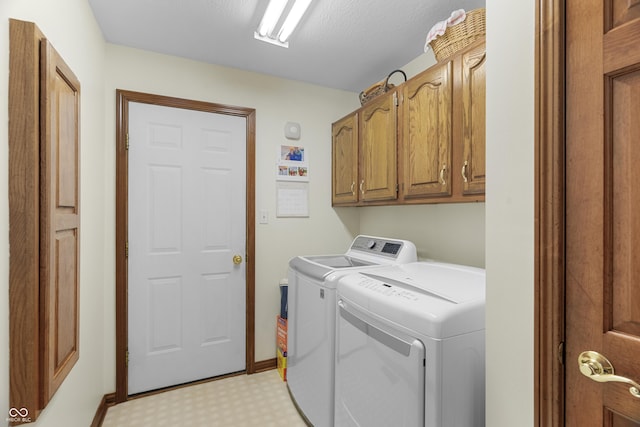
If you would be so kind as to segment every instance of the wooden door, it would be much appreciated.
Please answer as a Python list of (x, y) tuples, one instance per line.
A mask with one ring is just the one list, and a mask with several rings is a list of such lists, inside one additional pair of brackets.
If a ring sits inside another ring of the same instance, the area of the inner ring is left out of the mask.
[(370, 201), (393, 200), (397, 198), (397, 94), (395, 91), (375, 99), (361, 110), (359, 125), (360, 149), (360, 166), (361, 170), (359, 187), (361, 200)]
[(403, 124), (401, 156), (403, 175), (402, 193), (404, 198), (418, 197), (445, 196), (451, 195), (452, 143), (452, 116), (453, 112), (452, 99), (452, 61), (432, 67), (404, 84), (402, 106), (403, 114)]
[(47, 40), (41, 42), (41, 99), (40, 202), (40, 247), (41, 349), (40, 353), (42, 386), (41, 407), (46, 405), (79, 358), (79, 338), (80, 226), (80, 139), (79, 130), (80, 98), (80, 82)]
[(246, 279), (244, 259), (246, 251), (246, 121), (244, 117), (133, 102), (129, 106), (129, 239), (128, 243), (129, 335), (129, 393), (133, 394), (245, 370), (245, 321)]
[(456, 166), (456, 174), (460, 169), (463, 183), (462, 190), (464, 194), (485, 194), (485, 174), (486, 128), (485, 124), (486, 120), (486, 73), (485, 68), (486, 51), (485, 44), (483, 43), (462, 54), (461, 60), (462, 120), (463, 154), (462, 163)]
[(640, 398), (630, 392), (631, 383), (594, 381), (586, 376), (598, 370), (598, 362), (585, 360), (579, 364), (579, 355), (585, 351), (598, 352), (610, 361), (618, 378), (605, 374), (593, 378), (603, 381), (626, 378), (640, 383), (640, 263), (637, 258), (640, 251), (640, 184), (637, 179), (640, 157), (640, 3), (624, 1), (570, 0), (566, 2), (567, 25), (566, 41), (567, 51), (566, 94), (567, 98), (566, 175), (566, 426), (640, 426)]
[(354, 204), (358, 202), (358, 115), (355, 113), (340, 120), (333, 124), (332, 129), (332, 201), (333, 205)]

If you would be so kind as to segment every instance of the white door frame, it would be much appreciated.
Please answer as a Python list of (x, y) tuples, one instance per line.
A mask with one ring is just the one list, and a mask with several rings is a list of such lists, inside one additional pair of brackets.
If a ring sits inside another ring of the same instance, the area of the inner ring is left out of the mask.
[(127, 158), (128, 110), (129, 102), (136, 102), (244, 117), (247, 123), (246, 145), (246, 259), (246, 373), (250, 374), (271, 366), (271, 361), (266, 361), (257, 366), (255, 360), (255, 185), (255, 109), (204, 102), (122, 90), (118, 89), (116, 93), (117, 98), (116, 107), (116, 299), (116, 381), (115, 404), (128, 400), (127, 373), (128, 310), (127, 291), (128, 286), (127, 269), (128, 203), (128, 165)]

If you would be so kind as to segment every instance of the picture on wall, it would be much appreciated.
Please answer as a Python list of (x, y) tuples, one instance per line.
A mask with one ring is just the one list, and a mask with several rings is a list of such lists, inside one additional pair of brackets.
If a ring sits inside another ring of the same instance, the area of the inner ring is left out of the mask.
[(305, 148), (301, 146), (280, 145), (278, 149), (277, 174), (277, 180), (286, 181), (309, 181), (308, 153), (305, 152)]

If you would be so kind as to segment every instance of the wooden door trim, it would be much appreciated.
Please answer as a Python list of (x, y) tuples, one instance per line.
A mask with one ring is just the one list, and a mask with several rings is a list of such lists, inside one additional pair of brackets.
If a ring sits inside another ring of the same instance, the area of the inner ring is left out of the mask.
[(535, 275), (534, 279), (535, 293), (534, 372), (535, 426), (564, 426), (564, 344), (565, 283), (564, 279), (565, 255), (564, 227), (565, 223), (564, 189), (565, 161), (564, 157), (565, 139), (565, 0), (536, 0), (536, 14), (535, 137)]
[(246, 118), (246, 271), (246, 372), (250, 374), (256, 371), (255, 354), (255, 191), (255, 109), (204, 102), (117, 89), (116, 94), (116, 252), (116, 288), (115, 292), (116, 328), (116, 388), (115, 399), (117, 404), (128, 400), (127, 348), (128, 334), (127, 261), (125, 251), (128, 232), (128, 165), (127, 156), (128, 106), (129, 102), (136, 102), (237, 116)]

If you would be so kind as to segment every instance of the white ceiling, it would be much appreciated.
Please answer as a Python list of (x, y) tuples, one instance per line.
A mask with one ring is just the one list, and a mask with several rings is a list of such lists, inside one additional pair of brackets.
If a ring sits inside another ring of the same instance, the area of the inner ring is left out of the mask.
[(357, 92), (382, 79), (391, 71), (406, 64), (424, 52), (426, 34), (435, 23), (448, 17), (453, 10), (462, 8), (468, 11), (485, 5), (485, 0), (314, 0), (297, 28), (289, 39), (289, 49), (256, 40), (253, 35), (268, 4), (268, 0), (88, 0), (108, 42), (240, 69), (346, 90)]

